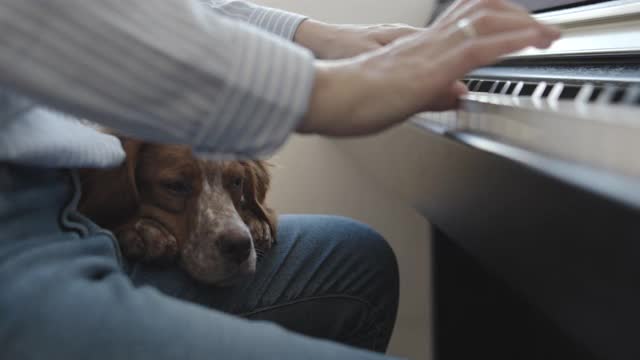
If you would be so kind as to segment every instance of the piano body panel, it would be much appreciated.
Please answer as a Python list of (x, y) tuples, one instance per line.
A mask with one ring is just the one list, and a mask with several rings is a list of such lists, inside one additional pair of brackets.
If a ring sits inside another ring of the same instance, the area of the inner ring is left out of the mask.
[(461, 108), (453, 113), (416, 115), (411, 121), (376, 137), (336, 142), (371, 178), (412, 205), (433, 224), (434, 327), (436, 359), (611, 359), (615, 360), (640, 359), (640, 159), (640, 25), (640, 2), (635, 0), (595, 1), (562, 1), (562, 9), (548, 10), (553, 1), (516, 0), (521, 4), (540, 12), (536, 18), (559, 26), (565, 35), (549, 49), (528, 49), (505, 57), (498, 64), (473, 71), (464, 79), (472, 92), (461, 100)]
[(599, 183), (574, 182), (575, 172), (557, 173), (543, 171), (548, 167), (559, 166), (556, 160), (532, 154), (528, 157), (512, 156), (508, 148), (496, 146), (497, 152), (476, 148), (470, 140), (476, 135), (447, 133), (442, 129), (410, 123), (373, 138), (356, 141), (338, 141), (339, 145), (381, 184), (415, 206), (435, 226), (434, 249), (436, 336), (438, 358), (446, 359), (472, 355), (490, 356), (495, 359), (552, 359), (557, 358), (640, 359), (640, 206), (618, 201), (619, 196), (607, 196), (606, 188), (598, 189)]

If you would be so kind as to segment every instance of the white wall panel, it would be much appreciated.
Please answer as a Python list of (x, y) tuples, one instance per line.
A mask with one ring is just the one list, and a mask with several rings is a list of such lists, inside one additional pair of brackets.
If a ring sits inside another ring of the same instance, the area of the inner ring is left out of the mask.
[(321, 20), (337, 23), (405, 23), (417, 26), (423, 26), (430, 15), (433, 7), (433, 2), (428, 0), (308, 0), (261, 0), (256, 2), (305, 14)]

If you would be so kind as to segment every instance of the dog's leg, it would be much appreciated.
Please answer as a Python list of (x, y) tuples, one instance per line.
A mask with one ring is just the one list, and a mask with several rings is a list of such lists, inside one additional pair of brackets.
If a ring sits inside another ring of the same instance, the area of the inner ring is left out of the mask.
[(178, 243), (175, 237), (170, 233), (159, 223), (150, 219), (139, 219), (118, 229), (114, 233), (118, 240), (124, 254), (127, 258), (149, 262), (168, 262), (174, 260), (178, 254)]

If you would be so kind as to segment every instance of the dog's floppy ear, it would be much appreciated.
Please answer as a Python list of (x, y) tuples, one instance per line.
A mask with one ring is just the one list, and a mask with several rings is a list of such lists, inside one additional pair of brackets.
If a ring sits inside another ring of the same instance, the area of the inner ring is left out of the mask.
[(267, 250), (276, 239), (277, 223), (277, 214), (265, 204), (266, 195), (270, 186), (270, 175), (267, 167), (267, 163), (263, 161), (248, 161), (243, 163), (246, 172), (244, 188), (244, 205), (243, 218), (248, 224), (253, 236), (257, 250)]
[(120, 166), (109, 169), (82, 169), (79, 173), (82, 186), (82, 196), (78, 207), (80, 212), (90, 218), (99, 225), (108, 229), (112, 229), (134, 215), (139, 206), (139, 195), (136, 183), (136, 170), (139, 158), (144, 145), (142, 141), (119, 137), (126, 154), (126, 159)]

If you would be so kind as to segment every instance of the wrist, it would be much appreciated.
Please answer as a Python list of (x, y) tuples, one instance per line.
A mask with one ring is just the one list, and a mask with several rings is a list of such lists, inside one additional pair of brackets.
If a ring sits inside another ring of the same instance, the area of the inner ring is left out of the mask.
[(366, 135), (381, 131), (406, 119), (421, 109), (420, 98), (424, 92), (420, 89), (424, 84), (415, 73), (412, 66), (407, 66), (388, 49), (382, 49), (378, 51), (366, 54), (354, 58), (336, 61), (316, 61), (316, 69), (315, 80), (307, 113), (297, 130), (301, 133), (310, 133), (337, 137)]
[(321, 59), (329, 58), (329, 50), (332, 43), (334, 43), (338, 35), (336, 26), (315, 20), (311, 19), (305, 19), (298, 27), (294, 36), (293, 41), (298, 44), (312, 51), (316, 58)]
[(358, 98), (362, 93), (362, 83), (355, 64), (344, 61), (316, 61), (316, 70), (314, 83), (307, 113), (297, 129), (298, 133), (340, 136), (352, 117), (353, 110), (359, 102)]

